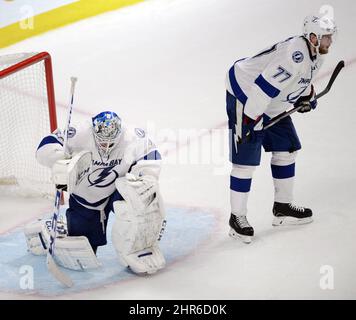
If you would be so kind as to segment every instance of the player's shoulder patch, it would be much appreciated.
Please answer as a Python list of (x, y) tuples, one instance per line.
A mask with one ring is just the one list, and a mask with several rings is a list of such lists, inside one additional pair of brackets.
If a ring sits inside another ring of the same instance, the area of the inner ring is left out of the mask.
[(134, 130), (136, 134), (139, 138), (144, 138), (146, 135), (145, 131), (143, 129), (139, 128), (135, 128)]
[(294, 53), (293, 51), (292, 58), (295, 63), (300, 63), (304, 60), (304, 56), (302, 52), (300, 51), (295, 51)]

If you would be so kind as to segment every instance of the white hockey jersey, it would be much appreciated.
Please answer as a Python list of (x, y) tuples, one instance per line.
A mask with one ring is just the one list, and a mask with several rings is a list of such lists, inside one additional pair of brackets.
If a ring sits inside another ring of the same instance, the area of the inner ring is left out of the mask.
[(235, 96), (244, 106), (244, 113), (252, 119), (256, 119), (264, 113), (271, 118), (289, 109), (296, 101), (301, 96), (305, 96), (310, 94), (312, 82), (319, 70), (323, 62), (320, 55), (313, 57), (306, 38), (301, 37), (292, 37), (282, 42), (276, 44), (252, 57), (239, 60), (231, 67), (227, 75), (226, 82), (226, 87), (229, 93)]
[[(104, 158), (99, 154), (92, 131), (92, 126), (90, 122), (86, 122), (79, 128), (71, 127), (71, 134), (68, 139), (68, 148), (71, 153), (75, 154), (83, 150), (87, 150), (92, 152), (92, 170), (74, 189), (71, 195), (77, 202), (90, 209), (101, 210), (105, 207), (108, 201), (108, 197), (116, 191), (115, 180), (119, 177), (123, 177), (127, 173), (139, 167), (141, 171), (148, 168), (158, 179), (161, 165), (161, 156), (155, 145), (147, 136), (144, 130), (137, 128), (130, 128), (123, 126), (116, 145), (111, 151), (108, 158)], [(57, 160), (64, 158), (64, 153), (62, 140), (55, 134), (51, 134), (42, 140), (36, 152), (36, 158), (41, 164), (51, 168)]]

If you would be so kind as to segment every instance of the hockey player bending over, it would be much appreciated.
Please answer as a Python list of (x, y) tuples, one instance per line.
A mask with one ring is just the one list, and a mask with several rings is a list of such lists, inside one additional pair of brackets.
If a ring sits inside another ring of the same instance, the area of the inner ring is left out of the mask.
[[(59, 130), (41, 140), (35, 157), (41, 164), (51, 168), (53, 181), (57, 186), (65, 185), (69, 194), (69, 207), (66, 212), (67, 232), (58, 229), (59, 236), (55, 245), (55, 258), (62, 266), (77, 270), (97, 267), (99, 263), (95, 254), (98, 247), (107, 244), (106, 230), (110, 211), (117, 215), (112, 231), (113, 244), (122, 264), (129, 267), (133, 272), (140, 274), (153, 273), (165, 266), (165, 260), (159, 247), (158, 242), (165, 214), (158, 184), (161, 162), (161, 155), (142, 129), (130, 129), (122, 125), (121, 119), (114, 112), (104, 111), (79, 128), (69, 128), (68, 147), (71, 158), (65, 159), (62, 134)], [(29, 248), (32, 253), (43, 254), (48, 243), (48, 222), (39, 234), (36, 226), (29, 226), (25, 231)]]
[(304, 113), (316, 108), (315, 92), (312, 83), (320, 69), (323, 62), (323, 57), (327, 54), (336, 30), (333, 20), (327, 17), (311, 16), (304, 19), (303, 35), (290, 38), (274, 45), (252, 57), (239, 60), (231, 67), (227, 74), (227, 93), (226, 100), (230, 134), (230, 159), (232, 166), (230, 185), (231, 215), (229, 223), (230, 227), (230, 236), (240, 238), (247, 243), (251, 242), (254, 232), (253, 227), (247, 222), (247, 202), (254, 170), (260, 164), (261, 152), (261, 145), (268, 152), (272, 152), (271, 167), (274, 186), (273, 225), (278, 226), (288, 224), (302, 224), (312, 222), (312, 209), (293, 205), (293, 185), (295, 173), (295, 163), (297, 152), (302, 148), (290, 116), (283, 119), (266, 130), (262, 130), (263, 125), (267, 125), (269, 120), (294, 106), (302, 106), (299, 112)]

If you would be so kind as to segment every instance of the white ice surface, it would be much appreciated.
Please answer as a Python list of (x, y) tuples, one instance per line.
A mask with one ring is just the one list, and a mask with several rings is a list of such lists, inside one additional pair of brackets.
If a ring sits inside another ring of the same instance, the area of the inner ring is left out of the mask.
[[(320, 101), (317, 111), (307, 114), (293, 116), (303, 147), (297, 159), (296, 203), (311, 207), (315, 214), (314, 223), (302, 227), (277, 229), (271, 226), (272, 216), (273, 188), (269, 165), (269, 154), (263, 154), (261, 165), (255, 173), (249, 204), (249, 220), (255, 229), (256, 237), (250, 246), (228, 239), (229, 195), (229, 164), (222, 151), (225, 141), (219, 133), (213, 143), (214, 161), (183, 163), (188, 149), (192, 158), (196, 150), (208, 151), (211, 135), (203, 135), (201, 140), (192, 140), (189, 148), (183, 144), (178, 148), (166, 143), (163, 147), (171, 150), (166, 156), (161, 182), (163, 194), (168, 204), (216, 208), (220, 211), (220, 221), (209, 245), (181, 261), (168, 266), (164, 272), (147, 279), (142, 278), (95, 290), (62, 296), (63, 298), (88, 299), (306, 299), (356, 299), (356, 223), (355, 114), (354, 95), (356, 50), (354, 17), (356, 13), (356, 3), (350, 0), (332, 1), (327, 2), (334, 7), (339, 29), (338, 37), (324, 67), (325, 75), (317, 84), (317, 90), (324, 87), (330, 72), (340, 59), (348, 61), (330, 93)], [(48, 51), (53, 55), (55, 83), (59, 122), (63, 124), (69, 87), (69, 77), (73, 75), (79, 77), (74, 120), (78, 121), (105, 108), (114, 108), (125, 120), (149, 127), (162, 135), (162, 130), (170, 134), (168, 141), (173, 141), (179, 129), (218, 129), (226, 122), (224, 80), (227, 69), (238, 58), (251, 55), (265, 47), (293, 35), (299, 34), (304, 16), (320, 8), (322, 1), (202, 0), (151, 0), (141, 4), (88, 19), (25, 41), (0, 51), (1, 54), (23, 51)], [(50, 208), (50, 203), (25, 203), (2, 197), (0, 211), (0, 233)], [(320, 267), (330, 265), (334, 270), (334, 290), (322, 290), (319, 283), (321, 278)], [(1, 298), (31, 298), (31, 296), (0, 293)]]

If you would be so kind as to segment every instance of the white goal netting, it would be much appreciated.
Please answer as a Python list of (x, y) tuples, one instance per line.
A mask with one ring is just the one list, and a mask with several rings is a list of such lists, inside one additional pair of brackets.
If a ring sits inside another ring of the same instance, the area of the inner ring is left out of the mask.
[[(50, 170), (38, 164), (35, 158), (36, 149), (43, 137), (51, 132), (50, 117), (49, 94), (47, 89), (48, 75), (46, 77), (45, 59), (34, 63), (33, 57), (38, 57), (33, 53), (0, 56), (0, 125), (1, 129), (0, 136), (0, 185), (12, 190), (25, 196), (38, 195), (52, 195), (54, 186), (50, 181)], [(28, 61), (34, 64), (25, 66)]]

